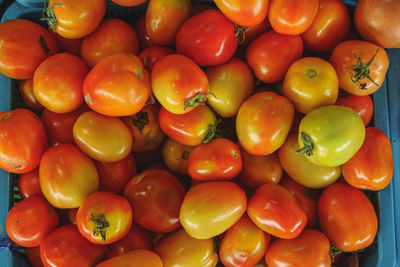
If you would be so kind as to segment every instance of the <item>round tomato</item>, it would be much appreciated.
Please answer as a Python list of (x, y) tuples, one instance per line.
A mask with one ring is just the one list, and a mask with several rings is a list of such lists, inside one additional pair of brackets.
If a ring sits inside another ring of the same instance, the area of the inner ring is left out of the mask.
[(346, 106), (350, 108), (351, 108), (358, 113), (363, 120), (365, 126), (367, 126), (371, 120), (373, 113), (374, 108), (373, 103), (370, 96), (359, 96), (350, 94), (346, 94), (343, 96), (338, 98), (336, 105)]
[[(141, 50), (156, 45), (152, 39), (149, 36), (146, 30), (146, 24), (145, 19), (146, 21), (146, 16), (144, 15), (140, 15), (142, 16), (139, 16), (134, 25), (135, 28), (137, 33)], [(121, 0), (117, 0), (119, 1)]]
[(231, 21), (240, 26), (254, 26), (262, 22), (266, 18), (269, 5), (269, 0), (255, 0), (247, 1), (225, 0), (216, 0), (215, 3), (217, 6)]
[(44, 266), (41, 260), (40, 255), (40, 246), (35, 246), (37, 247), (26, 248), (26, 256), (30, 264), (34, 267), (42, 267)]
[(36, 98), (33, 91), (33, 79), (30, 79), (22, 81), (19, 85), (19, 92), (24, 103), (26, 105), (31, 109), (35, 111), (41, 112), (44, 108), (39, 102)]
[(75, 145), (69, 144), (61, 144), (50, 148), (43, 154), (40, 162), (39, 173), (41, 189), (46, 198), (54, 207), (62, 209), (80, 207), (83, 203), (86, 197), (99, 189), (99, 183), (98, 174), (95, 165), (91, 159), (78, 149)]
[(52, 56), (43, 61), (35, 71), (33, 82), (33, 88), (36, 99), (46, 108), (56, 113), (65, 113), (70, 112), (78, 108), (83, 102), (82, 85), (85, 77), (89, 70), (85, 63), (78, 57), (74, 55), (66, 53), (61, 53)]
[(319, 0), (319, 8), (316, 16), (311, 25), (302, 35), (305, 47), (310, 50), (317, 51), (329, 51), (336, 45), (344, 39), (349, 30), (351, 19), (346, 6), (341, 0)]
[(6, 229), (8, 237), (18, 245), (26, 247), (34, 247), (39, 246), (45, 237), (58, 226), (59, 222), (58, 216), (55, 210), (44, 198), (33, 196), (22, 200), (14, 206), (12, 207), (7, 216), (6, 221)]
[(214, 9), (210, 9), (193, 16), (190, 18), (182, 25), (177, 34), (176, 41), (176, 48), (178, 52), (192, 59), (201, 66), (211, 66), (221, 64), (229, 60), (234, 54), (238, 45), (238, 42), (235, 35), (235, 28), (233, 24), (229, 19), (225, 17), (223, 13)]
[(143, 50), (139, 55), (139, 57), (142, 61), (145, 68), (150, 72), (151, 72), (156, 62), (162, 58), (163, 58), (168, 55), (176, 53), (175, 52), (175, 51), (169, 48), (161, 46), (152, 46)]
[(110, 0), (113, 2), (119, 5), (124, 6), (130, 7), (137, 6), (147, 1), (148, 0)]
[(29, 79), (33, 78), (34, 73), (39, 64), (46, 58), (59, 51), (56, 42), (49, 32), (38, 24), (24, 19), (16, 19), (0, 23), (0, 52), (1, 56), (0, 61), (0, 73), (8, 77), (15, 79)]
[(188, 162), (189, 156), (191, 152), (194, 148), (193, 146), (187, 146), (179, 143), (170, 138), (167, 138), (163, 145), (162, 150), (163, 159), (168, 169), (175, 173), (186, 175), (188, 174), (187, 169)]
[(322, 59), (315, 57), (307, 57), (299, 60), (292, 64), (285, 75), (283, 86), (283, 92), (286, 97), (292, 101), (295, 106), (296, 110), (303, 113), (307, 113), (316, 108), (322, 106), (335, 104), (338, 96), (339, 88), (339, 81), (335, 70), (330, 63)]
[(95, 267), (105, 267), (126, 266), (138, 267), (140, 266), (163, 267), (163, 263), (158, 255), (153, 252), (149, 250), (141, 249), (136, 249), (138, 250), (131, 251), (124, 254), (107, 260), (100, 263)]
[(36, 168), (39, 164), (39, 162), (44, 151), (47, 147), (47, 137), (45, 129), (39, 118), (31, 111), (27, 109), (17, 109), (9, 111), (4, 111), (0, 113), (0, 168), (12, 173), (26, 173)]
[(356, 40), (352, 40), (341, 43), (334, 48), (331, 54), (330, 62), (334, 67), (339, 78), (339, 86), (344, 90), (355, 95), (370, 95), (379, 89), (384, 82), (389, 63), (389, 59), (385, 49), (369, 42)]
[(132, 54), (116, 54), (105, 57), (96, 64), (85, 78), (83, 86), (83, 92), (85, 100), (89, 107), (95, 111), (104, 115), (113, 116), (128, 116), (137, 113), (143, 108), (151, 93), (150, 74), (145, 70), (141, 61), (138, 57)]
[(19, 174), (17, 188), (18, 186), (18, 192), (22, 199), (28, 198), (32, 196), (35, 196), (44, 197), (44, 196), (41, 190), (39, 176), (39, 168), (37, 168), (29, 172), (20, 175)]
[(301, 57), (303, 50), (303, 41), (299, 35), (295, 35), (293, 36), (280, 34), (270, 30), (269, 32), (265, 33), (260, 36), (249, 45), (246, 52), (246, 56), (247, 62), (252, 70), (253, 70), (257, 78), (263, 82), (268, 83), (274, 83), (283, 79), (285, 74), (292, 63)]
[(376, 213), (370, 200), (365, 196), (363, 192), (345, 183), (338, 182), (331, 185), (324, 190), (318, 202), (318, 209), (320, 226), (322, 230), (333, 244), (340, 250), (347, 252), (359, 250), (368, 247), (373, 241), (377, 232), (378, 225)]
[(268, 31), (272, 29), (271, 28), (268, 17), (265, 18), (265, 19), (258, 24), (253, 26), (245, 27), (243, 29), (244, 38), (243, 42), (240, 42), (240, 45), (245, 46), (247, 46), (249, 44), (259, 36)]

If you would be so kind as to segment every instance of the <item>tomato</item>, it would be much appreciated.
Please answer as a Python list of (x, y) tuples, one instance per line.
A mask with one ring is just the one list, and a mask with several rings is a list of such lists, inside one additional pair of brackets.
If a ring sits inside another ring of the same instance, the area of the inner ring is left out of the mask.
[(182, 55), (173, 54), (165, 57), (157, 61), (154, 66), (151, 75), (151, 82), (153, 93), (162, 106), (167, 110), (175, 114), (183, 114), (188, 112), (200, 105), (204, 105), (209, 90), (209, 86), (207, 76), (197, 64), (190, 59)]
[(136, 162), (137, 167), (138, 166), (143, 166), (147, 165), (156, 161), (161, 161), (162, 159), (162, 150), (161, 146), (158, 146), (158, 147), (152, 150), (148, 151), (136, 152), (134, 151), (132, 152)]
[(268, 13), (268, 17), (271, 25), (274, 30), (275, 31), (282, 34), (295, 35), (302, 34), (311, 26), (313, 21), (317, 14), (319, 6), (319, 0), (309, 0), (305, 1), (301, 0), (271, 0), (270, 7)]
[(208, 106), (200, 106), (188, 113), (179, 115), (168, 112), (165, 108), (161, 107), (159, 114), (159, 121), (162, 131), (169, 137), (182, 144), (189, 146), (197, 146), (204, 142), (206, 143), (210, 141), (215, 131), (217, 123), (217, 119), (215, 115)]
[(132, 150), (137, 151), (142, 151), (151, 150), (155, 148), (161, 144), (165, 136), (160, 127), (158, 121), (159, 107), (153, 104), (145, 106), (142, 110), (135, 114), (128, 117), (123, 117), (122, 119), (125, 124), (129, 129), (133, 137), (133, 141)]
[(106, 19), (96, 29), (96, 30), (84, 38), (81, 47), (80, 54), (83, 60), (91, 67), (95, 66), (101, 59), (113, 54), (124, 53), (128, 53), (137, 55), (139, 51), (139, 41), (136, 32), (132, 26), (120, 19)]
[(343, 96), (339, 97), (336, 103), (336, 105), (346, 106), (350, 108), (351, 108), (358, 113), (363, 120), (365, 126), (367, 126), (371, 120), (373, 114), (374, 106), (373, 108), (373, 103), (370, 96), (359, 96), (350, 94), (346, 94)]
[(205, 72), (209, 80), (210, 92), (208, 96), (208, 104), (215, 110), (217, 114), (225, 118), (232, 117), (236, 115), (242, 102), (252, 94), (254, 86), (253, 74), (247, 65), (242, 61), (233, 57), (232, 59), (225, 63), (217, 66), (208, 68)]
[(159, 267), (163, 267), (163, 264), (159, 256), (153, 252), (149, 250), (141, 249), (135, 250), (124, 254), (107, 260), (100, 263), (95, 267), (105, 267), (126, 266), (137, 267), (146, 266)]
[(75, 142), (80, 149), (92, 158), (100, 161), (109, 162), (114, 162), (119, 161), (128, 156), (132, 148), (132, 136), (127, 126), (118, 118), (111, 117), (102, 115), (92, 111), (88, 111), (80, 115), (74, 124), (73, 131)]
[(26, 249), (26, 256), (30, 264), (34, 267), (42, 267), (44, 266), (41, 260), (40, 255), (40, 246), (35, 247), (27, 248)]
[(52, 30), (64, 37), (70, 39), (75, 39), (83, 37), (94, 31), (103, 19), (106, 9), (106, 0), (49, 0), (48, 7), (44, 9), (44, 19)]
[(302, 35), (305, 47), (310, 50), (317, 51), (329, 51), (336, 45), (343, 40), (349, 31), (351, 19), (346, 6), (341, 0), (319, 0), (319, 8), (315, 17), (311, 25)]
[(225, 267), (251, 267), (256, 265), (264, 255), (271, 238), (267, 233), (265, 233), (252, 222), (247, 215), (244, 215), (235, 225), (226, 232), (219, 249), (220, 258)]
[(308, 160), (304, 155), (296, 153), (300, 148), (298, 144), (298, 136), (297, 132), (289, 135), (284, 144), (280, 148), (278, 152), (279, 160), (282, 167), (287, 174), (295, 181), (301, 185), (310, 188), (318, 189), (319, 188), (323, 188), (335, 182), (341, 175), (341, 166), (329, 167), (317, 165)]
[(22, 81), (19, 85), (19, 92), (24, 103), (26, 105), (32, 110), (40, 112), (45, 108), (38, 102), (33, 92), (33, 79), (29, 79), (27, 80)]
[(62, 209), (69, 208), (76, 208), (81, 206), (88, 195), (98, 190), (99, 184), (98, 174), (95, 165), (91, 159), (78, 149), (75, 145), (69, 144), (62, 144), (49, 148), (43, 155), (40, 162), (39, 173), (41, 189), (46, 198), (54, 207)]
[(69, 223), (76, 225), (77, 224), (76, 220), (76, 216), (79, 209), (80, 208), (75, 208), (71, 209), (68, 209), (68, 219)]
[(45, 267), (53, 267), (51, 266), (64, 267), (76, 266), (83, 267), (91, 267), (101, 260), (106, 249), (105, 246), (96, 245), (91, 243), (80, 234), (76, 226), (72, 225), (67, 225), (57, 229), (48, 235), (43, 241), (40, 247), (40, 252), (42, 261)]
[(299, 35), (290, 36), (277, 33), (273, 31), (270, 31), (261, 35), (248, 46), (246, 53), (247, 62), (252, 70), (253, 70), (257, 78), (263, 82), (268, 83), (274, 83), (283, 79), (285, 74), (292, 63), (301, 57), (303, 50), (303, 41)]
[(366, 129), (366, 134), (364, 142), (359, 151), (348, 161), (342, 166), (343, 177), (349, 184), (359, 189), (376, 190), (380, 190), (386, 187), (391, 181), (393, 177), (393, 160), (391, 144), (389, 139), (378, 127), (370, 127)]
[(376, 213), (370, 200), (366, 197), (362, 191), (344, 183), (338, 182), (331, 185), (324, 190), (318, 202), (318, 208), (320, 227), (330, 240), (337, 248), (346, 252), (354, 251), (368, 247), (373, 241), (377, 232), (378, 225)]
[(111, 116), (128, 116), (137, 113), (142, 109), (149, 97), (151, 92), (150, 81), (150, 75), (144, 68), (140, 59), (132, 54), (114, 54), (102, 59), (89, 73), (84, 80), (83, 88), (83, 92), (86, 103), (95, 111), (101, 114)]
[(193, 16), (190, 18), (182, 25), (177, 34), (176, 41), (176, 48), (179, 54), (182, 54), (190, 58), (201, 66), (211, 66), (221, 64), (229, 60), (234, 54), (238, 45), (238, 42), (235, 36), (235, 29), (233, 24), (229, 19), (225, 17), (223, 13), (214, 9), (210, 9)]
[(309, 229), (311, 230), (306, 230), (297, 238), (290, 240), (275, 240), (268, 248), (265, 256), (265, 260), (269, 267), (278, 267), (282, 266), (291, 267), (308, 267), (312, 266), (319, 267), (331, 267), (330, 248), (330, 244), (328, 238), (322, 233), (318, 231)]
[(198, 239), (208, 239), (217, 236), (232, 227), (242, 216), (246, 212), (247, 199), (244, 191), (237, 185), (231, 182), (207, 182), (199, 184), (191, 188), (186, 195), (182, 204), (180, 212), (180, 222), (187, 233), (192, 237)]
[(162, 170), (150, 169), (134, 176), (125, 187), (123, 193), (130, 203), (134, 212), (133, 215), (133, 220), (146, 229), (157, 232), (170, 232), (180, 228), (179, 215), (179, 210), (186, 192), (184, 188), (174, 176), (168, 172)]
[(292, 64), (285, 75), (283, 86), (283, 92), (286, 97), (292, 101), (295, 106), (296, 110), (303, 113), (307, 113), (316, 108), (322, 106), (335, 104), (338, 96), (339, 88), (339, 84), (338, 77), (334, 68), (330, 63), (320, 58), (314, 57), (307, 57), (299, 60)]
[(29, 79), (33, 78), (34, 73), (39, 64), (46, 58), (59, 51), (54, 39), (46, 29), (35, 23), (24, 19), (18, 19), (0, 23), (0, 56), (0, 73), (8, 77), (15, 79)]
[(17, 188), (18, 186), (18, 192), (22, 199), (28, 198), (34, 196), (44, 197), (44, 196), (41, 190), (39, 176), (39, 169), (37, 168), (29, 172), (20, 175), (19, 174)]
[(294, 106), (286, 97), (280, 96), (272, 92), (262, 92), (254, 95), (247, 99), (240, 107), (236, 120), (236, 128), (237, 136), (242, 146), (248, 153), (256, 155), (267, 155), (276, 151), (284, 142), (289, 132), (294, 116)]
[(82, 85), (85, 77), (89, 70), (85, 63), (78, 57), (74, 55), (66, 53), (61, 53), (52, 56), (43, 61), (35, 71), (33, 82), (33, 88), (36, 99), (46, 108), (56, 113), (65, 113), (70, 112), (78, 108), (83, 102)]
[(243, 42), (240, 41), (243, 41), (239, 39), (239, 44), (243, 46), (247, 46), (249, 44), (259, 36), (268, 31), (272, 29), (271, 28), (268, 17), (266, 17), (266, 18), (259, 23), (259, 24), (252, 26), (245, 27), (243, 28), (244, 38)]
[(145, 22), (146, 16), (144, 15), (140, 16), (139, 16), (134, 25), (135, 28), (138, 35), (139, 42), (141, 50), (142, 50), (151, 46), (152, 46), (156, 45), (152, 39), (149, 36), (146, 30), (146, 24)]
[(184, 229), (178, 231), (167, 235), (162, 238), (156, 244), (154, 250), (161, 258), (165, 267), (196, 267), (200, 266), (205, 267), (215, 267), (218, 261), (218, 257), (214, 251), (214, 244), (212, 239), (200, 240), (193, 238), (186, 233)]
[(40, 159), (47, 146), (47, 138), (45, 129), (39, 118), (31, 111), (27, 109), (16, 109), (9, 111), (4, 111), (0, 113), (0, 168), (12, 173), (26, 173), (36, 168), (39, 164)]
[(315, 164), (330, 167), (340, 166), (349, 160), (360, 148), (364, 142), (365, 134), (365, 126), (360, 116), (353, 110), (347, 107), (334, 105), (330, 105), (315, 109), (307, 114), (301, 121), (299, 129), (298, 141), (300, 149), (295, 153), (301, 153), (305, 155), (308, 160)]
[(272, 235), (282, 239), (293, 239), (300, 235), (307, 223), (307, 216), (295, 198), (288, 190), (281, 186), (273, 183), (261, 185), (250, 199), (248, 204), (247, 213), (251, 220), (262, 230)]
[(139, 54), (139, 58), (141, 59), (145, 68), (150, 72), (151, 72), (156, 62), (160, 59), (168, 55), (176, 53), (175, 52), (175, 51), (169, 48), (161, 46), (152, 46), (145, 49)]
[(163, 144), (162, 151), (163, 159), (169, 170), (173, 172), (178, 174), (187, 175), (187, 168), (189, 156), (191, 152), (194, 148), (193, 146), (187, 146), (179, 143), (168, 137)]
[(68, 39), (63, 37), (56, 32), (50, 31), (50, 32), (53, 36), (60, 50), (60, 52), (64, 52), (76, 55), (76, 56), (80, 56), (80, 52), (81, 46), (83, 40), (82, 38), (74, 39)]
[(354, 95), (370, 95), (379, 89), (384, 82), (389, 63), (389, 59), (385, 50), (381, 47), (369, 42), (356, 40), (342, 42), (334, 48), (331, 54), (330, 61), (334, 67), (338, 75), (340, 88)]
[(34, 247), (40, 245), (43, 239), (58, 226), (59, 222), (58, 216), (55, 210), (44, 198), (34, 196), (22, 200), (12, 207), (7, 216), (6, 221), (6, 230), (9, 238), (18, 245), (26, 247)]
[(126, 6), (130, 7), (137, 6), (147, 1), (148, 0), (111, 0), (115, 3), (122, 6)]

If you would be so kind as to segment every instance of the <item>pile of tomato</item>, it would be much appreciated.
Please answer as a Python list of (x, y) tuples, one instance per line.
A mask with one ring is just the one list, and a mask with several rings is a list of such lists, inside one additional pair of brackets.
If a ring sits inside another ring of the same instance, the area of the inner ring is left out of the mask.
[[(391, 142), (379, 128), (370, 126), (374, 108), (370, 95), (382, 87), (390, 61), (384, 48), (400, 47), (398, 12), (391, 20), (397, 29), (376, 30), (379, 21), (365, 22), (369, 0), (360, 0), (355, 11), (355, 28), (347, 8), (341, 0), (253, 0), (249, 1), (217, 0), (208, 4), (193, 3), (189, 0), (149, 0), (144, 13), (133, 26), (120, 19), (103, 19), (108, 7), (105, 0), (51, 0), (43, 12), (42, 25), (22, 18), (0, 23), (0, 73), (19, 81), (19, 93), (27, 107), (0, 112), (0, 168), (18, 175), (18, 188), (21, 199), (9, 212), (6, 222), (7, 235), (15, 244), (26, 247), (26, 256), (33, 266), (82, 267), (86, 266), (175, 267), (326, 266), (343, 261), (349, 253), (363, 250), (373, 244), (378, 228), (378, 219), (373, 205), (365, 193), (384, 189), (392, 181), (393, 165)], [(399, 1), (372, 1), (383, 10), (400, 11)], [(145, 0), (113, 0), (117, 5), (132, 6), (142, 4)], [(361, 40), (356, 30), (367, 40)]]

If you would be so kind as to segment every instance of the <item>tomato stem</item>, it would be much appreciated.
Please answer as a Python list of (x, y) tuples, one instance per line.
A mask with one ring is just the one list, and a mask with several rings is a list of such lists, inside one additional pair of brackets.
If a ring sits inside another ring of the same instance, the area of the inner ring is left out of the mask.
[(296, 154), (305, 154), (308, 156), (314, 155), (313, 154), (312, 152), (313, 148), (313, 144), (311, 140), (311, 137), (307, 134), (303, 132), (301, 132), (300, 137), (301, 140), (304, 145), (305, 146), (296, 151)]
[(245, 27), (240, 26), (234, 23), (233, 24), (234, 26), (235, 36), (237, 40), (239, 45), (244, 43), (244, 42), (246, 38), (244, 28), (245, 30)]
[(203, 141), (204, 144), (208, 143), (216, 136), (217, 128), (218, 124), (222, 121), (221, 120), (220, 118), (216, 123), (212, 124), (209, 124), (208, 127), (207, 133)]
[(332, 265), (334, 263), (335, 259), (336, 256), (341, 254), (345, 251), (339, 249), (334, 245), (333, 244), (330, 248), (330, 253)]
[[(355, 54), (354, 54), (358, 61), (353, 67), (353, 71), (355, 72), (355, 76), (353, 73), (351, 77), (352, 82), (356, 83), (365, 78), (367, 78), (373, 83), (377, 86), (379, 87), (379, 85), (374, 81), (372, 79), (369, 74), (370, 74), (370, 70), (369, 67), (375, 58), (379, 50), (379, 48), (378, 48), (373, 56), (370, 61), (366, 64), (363, 63), (361, 58), (360, 57), (356, 51)], [(364, 84), (360, 84), (360, 88), (363, 90), (367, 89), (366, 88), (366, 84), (362, 83)]]
[(56, 32), (56, 27), (58, 23), (58, 22), (54, 14), (54, 6), (57, 5), (63, 5), (60, 3), (54, 3), (50, 6), (52, 7), (44, 7), (43, 11), (42, 12), (42, 18), (39, 20), (44, 21), (46, 21), (48, 25), (53, 32)]
[(206, 94), (199, 94), (191, 98), (184, 101), (184, 110), (185, 110), (190, 107), (194, 108), (195, 107), (198, 105), (205, 105), (205, 104), (207, 100), (207, 96), (210, 95), (214, 95), (212, 96), (216, 97), (214, 93), (210, 92)]
[(145, 126), (149, 123), (148, 113), (147, 112), (139, 111), (139, 112), (131, 116), (132, 122), (135, 127), (138, 128), (140, 134), (143, 134), (143, 130)]
[(91, 220), (94, 224), (94, 228), (93, 233), (94, 236), (98, 236), (100, 234), (103, 242), (106, 241), (106, 228), (110, 226), (109, 222), (106, 219), (104, 214), (102, 214), (95, 216), (93, 215), (93, 211), (94, 210), (90, 209)]

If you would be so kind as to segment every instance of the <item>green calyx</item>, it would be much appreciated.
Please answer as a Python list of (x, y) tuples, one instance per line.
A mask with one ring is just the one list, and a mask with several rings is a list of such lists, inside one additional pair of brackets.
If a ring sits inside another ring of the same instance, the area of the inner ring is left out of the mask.
[(91, 216), (91, 220), (94, 224), (94, 228), (93, 233), (94, 236), (98, 236), (100, 233), (103, 242), (106, 241), (106, 228), (110, 226), (109, 222), (106, 219), (104, 214), (102, 214), (95, 216), (93, 215), (93, 211), (92, 209), (90, 210)]
[(330, 248), (330, 250), (331, 262), (333, 263), (336, 256), (341, 254), (345, 251), (339, 249), (334, 245), (333, 244)]
[(304, 145), (303, 147), (296, 151), (296, 154), (304, 154), (308, 156), (312, 156), (313, 155), (312, 151), (314, 147), (312, 141), (311, 142), (311, 137), (307, 134), (303, 132), (301, 132), (300, 137), (301, 141)]
[(239, 45), (243, 44), (246, 38), (245, 31), (245, 27), (240, 26), (236, 24), (232, 24), (234, 25), (235, 34), (235, 38), (237, 39)]
[[(377, 86), (379, 87), (379, 86), (375, 81), (374, 82), (370, 76), (370, 71), (369, 67), (375, 58), (379, 50), (379, 47), (371, 59), (367, 64), (363, 63), (361, 58), (360, 57), (356, 51), (355, 54), (354, 54), (358, 61), (353, 67), (353, 72), (351, 78), (352, 82), (356, 83), (365, 78), (367, 78), (373, 83)], [(364, 83), (360, 84), (360, 89), (364, 90), (366, 89), (366, 85), (367, 84)]]
[(221, 121), (221, 119), (219, 119), (216, 123), (212, 124), (209, 124), (208, 127), (207, 133), (203, 141), (204, 144), (209, 143), (215, 136), (216, 138), (217, 129), (218, 125)]
[(54, 14), (54, 6), (57, 5), (63, 5), (59, 3), (52, 3), (54, 4), (50, 7), (44, 7), (43, 11), (42, 12), (42, 16), (41, 21), (46, 21), (49, 26), (50, 29), (54, 32), (56, 32), (56, 27), (58, 23), (56, 18)]
[(205, 105), (205, 104), (207, 100), (207, 96), (209, 95), (213, 95), (215, 98), (215, 94), (214, 94), (211, 92), (210, 92), (206, 94), (199, 94), (191, 98), (184, 101), (184, 110), (185, 110), (191, 107), (192, 108), (196, 107), (198, 105)]

